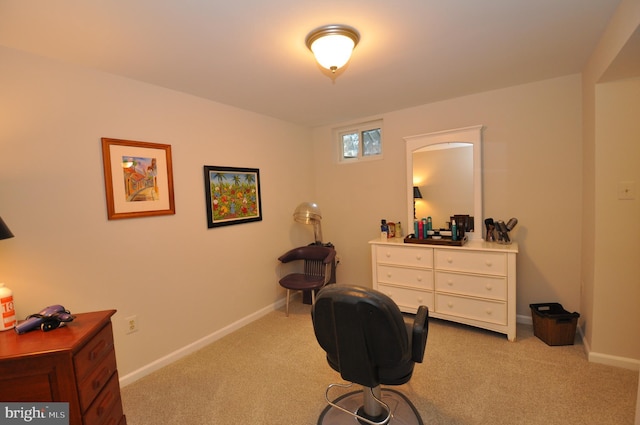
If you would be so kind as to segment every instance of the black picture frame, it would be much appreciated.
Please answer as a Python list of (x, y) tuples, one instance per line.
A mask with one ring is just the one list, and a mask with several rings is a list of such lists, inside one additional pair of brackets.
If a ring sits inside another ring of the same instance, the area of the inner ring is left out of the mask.
[(262, 215), (260, 183), (260, 173), (258, 168), (248, 168), (221, 166), (212, 166), (204, 165), (205, 193), (207, 217), (207, 224), (209, 228), (261, 221)]

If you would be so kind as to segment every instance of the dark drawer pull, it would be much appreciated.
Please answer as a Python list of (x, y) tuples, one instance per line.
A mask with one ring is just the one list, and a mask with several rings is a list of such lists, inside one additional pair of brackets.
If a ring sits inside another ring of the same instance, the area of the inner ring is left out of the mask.
[(113, 395), (111, 391), (110, 390), (100, 402), (100, 406), (97, 407), (96, 412), (97, 416), (102, 416), (105, 412), (111, 401), (113, 397)]
[(110, 377), (112, 372), (110, 368), (106, 367), (101, 370), (100, 375), (93, 380), (92, 385), (93, 389), (97, 390), (97, 389), (101, 388), (106, 380)]
[(104, 349), (106, 345), (106, 341), (104, 340), (100, 340), (98, 344), (92, 350), (89, 355), (89, 359), (92, 360), (96, 359), (99, 355)]

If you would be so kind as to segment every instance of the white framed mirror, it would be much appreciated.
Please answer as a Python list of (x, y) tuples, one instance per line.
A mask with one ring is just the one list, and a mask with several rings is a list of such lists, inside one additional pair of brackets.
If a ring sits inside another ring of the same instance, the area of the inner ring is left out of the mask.
[[(468, 127), (405, 137), (406, 147), (406, 166), (407, 221), (408, 227), (406, 233), (413, 233), (414, 213), (418, 219), (425, 215), (432, 216), (434, 228), (443, 228), (450, 217), (455, 214), (467, 214), (474, 217), (474, 231), (467, 234), (469, 240), (481, 240), (483, 231), (482, 178), (481, 152), (482, 148), (482, 125)], [(414, 198), (414, 187), (418, 187), (424, 198), (416, 203)], [(421, 203), (427, 204), (426, 208), (421, 211)], [(448, 184), (443, 187), (443, 181)], [(446, 192), (450, 196), (443, 196)]]

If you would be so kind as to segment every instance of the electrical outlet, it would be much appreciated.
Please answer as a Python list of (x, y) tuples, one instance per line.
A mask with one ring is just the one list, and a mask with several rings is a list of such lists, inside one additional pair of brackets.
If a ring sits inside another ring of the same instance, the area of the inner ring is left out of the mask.
[(130, 334), (138, 331), (139, 329), (139, 325), (137, 315), (133, 315), (126, 318), (125, 317), (126, 327), (126, 334)]

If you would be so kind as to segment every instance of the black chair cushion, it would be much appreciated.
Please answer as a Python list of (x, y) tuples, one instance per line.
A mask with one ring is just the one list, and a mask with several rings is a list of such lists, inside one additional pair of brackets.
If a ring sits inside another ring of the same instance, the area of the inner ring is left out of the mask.
[(317, 289), (323, 286), (325, 280), (324, 276), (312, 276), (306, 275), (302, 273), (292, 273), (279, 280), (279, 284), (285, 288), (296, 290), (306, 290)]

